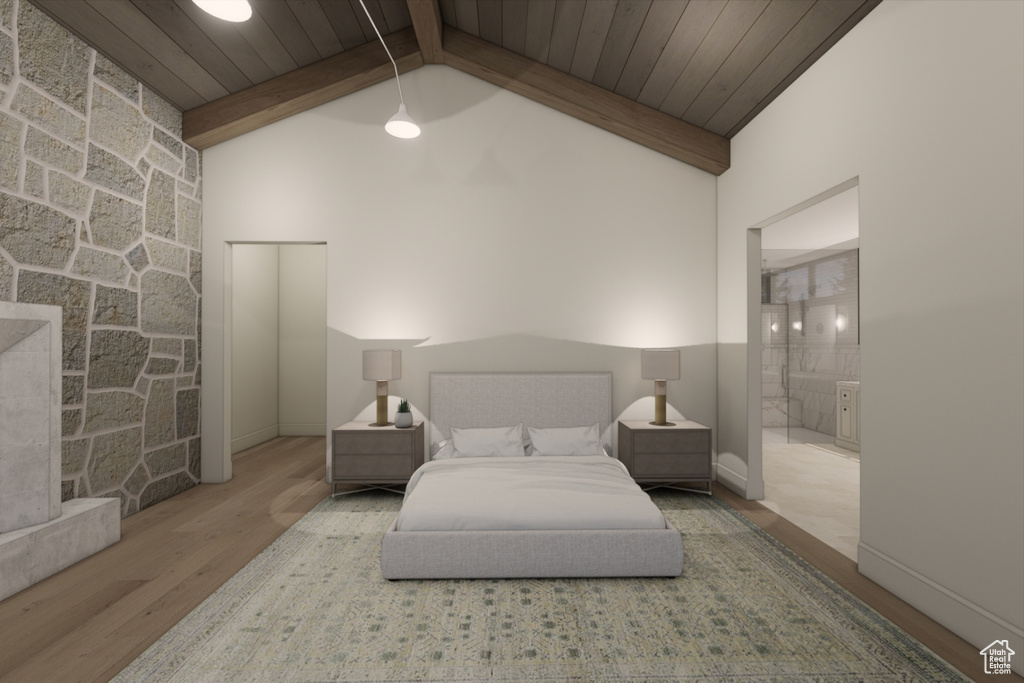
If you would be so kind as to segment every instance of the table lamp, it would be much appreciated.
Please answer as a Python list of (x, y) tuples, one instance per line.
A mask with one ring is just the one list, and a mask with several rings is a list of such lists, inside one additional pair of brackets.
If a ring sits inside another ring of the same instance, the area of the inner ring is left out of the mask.
[(655, 419), (651, 424), (659, 426), (670, 426), (674, 423), (666, 422), (667, 380), (678, 380), (680, 376), (680, 362), (678, 349), (642, 349), (641, 367), (642, 379), (655, 379)]
[(376, 423), (371, 423), (375, 426), (386, 426), (390, 424), (387, 420), (388, 396), (388, 380), (401, 379), (401, 352), (397, 350), (363, 350), (363, 380), (376, 381), (377, 388), (376, 393)]

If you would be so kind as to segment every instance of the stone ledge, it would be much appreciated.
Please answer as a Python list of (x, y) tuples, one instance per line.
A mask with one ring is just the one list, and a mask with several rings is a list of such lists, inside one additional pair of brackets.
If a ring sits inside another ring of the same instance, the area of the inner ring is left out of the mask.
[(120, 517), (120, 500), (116, 498), (77, 498), (62, 503), (62, 516), (51, 521), (0, 535), (0, 601), (54, 574), (119, 541), (121, 536)]

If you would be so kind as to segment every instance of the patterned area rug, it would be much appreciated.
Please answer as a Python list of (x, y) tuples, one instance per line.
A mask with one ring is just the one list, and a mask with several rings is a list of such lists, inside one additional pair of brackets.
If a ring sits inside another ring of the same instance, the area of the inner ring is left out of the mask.
[(968, 680), (927, 649), (715, 498), (666, 490), (651, 495), (684, 537), (684, 573), (678, 579), (574, 579), (387, 582), (379, 572), (380, 537), (398, 512), (400, 496), (368, 492), (323, 501), (121, 673), (116, 681), (558, 681), (693, 681), (713, 679), (736, 681), (957, 681)]

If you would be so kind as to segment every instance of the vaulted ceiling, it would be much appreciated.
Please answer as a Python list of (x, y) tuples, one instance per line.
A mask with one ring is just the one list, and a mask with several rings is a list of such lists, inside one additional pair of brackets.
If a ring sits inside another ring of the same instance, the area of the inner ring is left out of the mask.
[[(430, 63), (447, 64), (718, 175), (729, 167), (729, 140), (882, 0), (363, 0), (402, 72)], [(31, 0), (34, 4), (183, 111), (184, 140), (201, 149), (395, 76), (394, 72), (358, 0), (250, 0), (254, 13), (248, 22), (233, 24), (209, 16), (189, 0)]]

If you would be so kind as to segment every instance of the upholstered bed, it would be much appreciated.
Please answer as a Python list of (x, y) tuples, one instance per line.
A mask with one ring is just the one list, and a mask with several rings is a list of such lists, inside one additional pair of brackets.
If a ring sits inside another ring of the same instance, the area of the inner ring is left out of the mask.
[[(402, 511), (384, 535), (381, 550), (381, 571), (386, 579), (678, 576), (682, 570), (683, 555), (682, 538), (611, 454), (611, 373), (432, 373), (430, 379), (429, 461), (416, 472), (407, 487)], [(495, 432), (502, 428), (515, 439), (520, 429), (530, 455), (450, 458), (452, 444), (467, 443), (468, 435)], [(565, 444), (552, 436), (585, 433), (588, 440), (599, 439), (598, 455), (589, 447), (575, 453), (543, 453), (531, 443)]]

